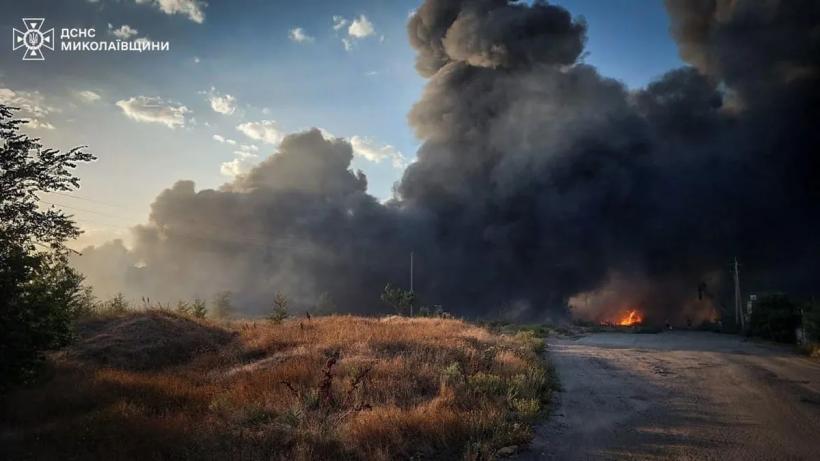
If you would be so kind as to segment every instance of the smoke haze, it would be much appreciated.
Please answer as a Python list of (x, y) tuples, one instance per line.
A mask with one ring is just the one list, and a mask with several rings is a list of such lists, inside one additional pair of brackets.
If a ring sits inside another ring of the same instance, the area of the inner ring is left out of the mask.
[[(742, 261), (745, 287), (803, 294), (820, 287), (816, 261), (820, 255), (820, 200), (817, 116), (820, 69), (820, 4), (813, 1), (667, 1), (674, 37), (688, 66), (671, 71), (642, 90), (632, 91), (581, 61), (587, 26), (562, 8), (536, 0), (532, 5), (497, 0), (428, 0), (410, 17), (409, 41), (417, 51), (416, 69), (429, 82), (407, 118), (423, 144), (396, 187), (396, 198), (383, 204), (367, 193), (367, 177), (350, 169), (353, 148), (344, 140), (326, 138), (318, 129), (286, 136), (275, 154), (219, 190), (197, 190), (191, 181), (180, 181), (156, 197), (148, 224), (137, 227), (132, 251), (117, 242), (85, 249), (75, 264), (101, 292), (172, 300), (230, 290), (247, 313), (268, 308), (275, 292), (284, 291), (301, 309), (313, 306), (324, 293), (343, 312), (383, 312), (378, 296), (386, 282), (407, 286), (409, 252), (416, 257), (415, 289), (424, 301), (464, 315), (540, 318), (565, 316), (571, 303), (582, 317), (601, 320), (628, 306), (641, 307), (657, 320), (712, 317), (733, 256)], [(699, 284), (705, 283), (716, 298), (698, 299)]]

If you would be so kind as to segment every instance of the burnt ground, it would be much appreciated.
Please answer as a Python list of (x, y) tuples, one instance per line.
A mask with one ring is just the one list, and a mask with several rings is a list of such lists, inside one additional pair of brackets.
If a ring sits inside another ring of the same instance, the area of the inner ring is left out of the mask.
[(553, 413), (547, 422), (539, 428), (529, 451), (522, 454), (521, 459), (594, 460), (668, 459), (689, 460), (820, 460), (820, 364), (795, 354), (790, 348), (752, 342), (738, 336), (689, 331), (673, 331), (655, 334), (598, 333), (575, 339), (558, 339), (550, 341), (548, 353), (562, 384)]

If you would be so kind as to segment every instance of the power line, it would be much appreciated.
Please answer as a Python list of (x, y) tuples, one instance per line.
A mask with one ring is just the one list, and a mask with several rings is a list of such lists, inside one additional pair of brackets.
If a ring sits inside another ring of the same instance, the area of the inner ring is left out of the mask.
[(76, 211), (85, 212), (107, 217), (118, 219), (132, 219), (124, 216), (114, 215), (106, 213), (88, 209), (76, 207), (59, 203), (50, 202), (45, 200), (40, 199), (40, 202), (50, 205), (65, 208)]
[(108, 202), (101, 201), (99, 200), (77, 195), (69, 194), (61, 192), (47, 192), (47, 194), (52, 194), (70, 198), (84, 201), (122, 210), (134, 212), (137, 212), (133, 210), (130, 210), (121, 205)]

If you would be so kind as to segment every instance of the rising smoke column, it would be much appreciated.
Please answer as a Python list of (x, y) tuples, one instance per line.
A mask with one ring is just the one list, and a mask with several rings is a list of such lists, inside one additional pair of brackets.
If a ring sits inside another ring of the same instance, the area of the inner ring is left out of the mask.
[(411, 109), (409, 120), (423, 144), (398, 186), (396, 199), (382, 205), (366, 193), (365, 176), (348, 171), (352, 152), (346, 141), (325, 139), (318, 130), (289, 136), (278, 152), (248, 174), (218, 190), (195, 191), (191, 182), (180, 182), (157, 197), (149, 224), (138, 228), (133, 257), (140, 267), (129, 269), (127, 287), (134, 292), (173, 296), (206, 295), (216, 289), (233, 289), (247, 305), (260, 309), (280, 289), (306, 307), (325, 291), (342, 311), (379, 311), (378, 294), (385, 282), (405, 284), (407, 253), (414, 251), (417, 259), (416, 288), (423, 299), (465, 315), (544, 317), (565, 315), (568, 300), (585, 316), (603, 319), (627, 305), (647, 310), (650, 318), (679, 320), (711, 315), (711, 300), (696, 300), (698, 286), (706, 282), (711, 293), (719, 294), (728, 263), (735, 255), (743, 261), (746, 286), (806, 293), (820, 286), (814, 263), (820, 255), (820, 190), (817, 186), (818, 7), (812, 2), (675, 1), (667, 3), (681, 54), (693, 66), (674, 70), (639, 91), (631, 91), (580, 61), (587, 27), (564, 9), (537, 1), (530, 5), (499, 0), (427, 1), (417, 10), (407, 26), (419, 73), (429, 79), (420, 101)]
[[(152, 205), (149, 223), (135, 228), (135, 247), (127, 252), (119, 242), (85, 250), (76, 263), (89, 277), (90, 284), (110, 292), (120, 290), (132, 297), (148, 296), (155, 300), (187, 299), (196, 296), (208, 298), (220, 291), (231, 291), (238, 306), (247, 312), (259, 312), (269, 307), (274, 293), (284, 292), (299, 309), (315, 304), (323, 294), (329, 294), (339, 307), (362, 306), (363, 293), (374, 295), (373, 290), (403, 268), (385, 264), (407, 254), (399, 243), (403, 232), (394, 211), (366, 193), (367, 181), (362, 173), (349, 171), (353, 152), (349, 143), (339, 139), (326, 139), (318, 129), (285, 137), (276, 153), (239, 178), (217, 190), (196, 190), (192, 181), (180, 181), (160, 194)], [(123, 274), (124, 284), (110, 283), (111, 273)], [(377, 307), (376, 300), (358, 310)]]

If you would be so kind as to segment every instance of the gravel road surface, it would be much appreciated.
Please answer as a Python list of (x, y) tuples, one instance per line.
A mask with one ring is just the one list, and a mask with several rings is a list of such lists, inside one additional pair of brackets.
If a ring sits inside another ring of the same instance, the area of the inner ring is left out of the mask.
[(595, 460), (820, 460), (820, 364), (795, 354), (790, 348), (752, 342), (737, 336), (695, 331), (672, 331), (656, 334), (600, 333), (573, 339), (558, 339), (550, 341), (548, 354), (558, 373), (562, 389), (557, 395), (553, 413), (545, 424), (538, 428), (532, 446), (519, 459)]

